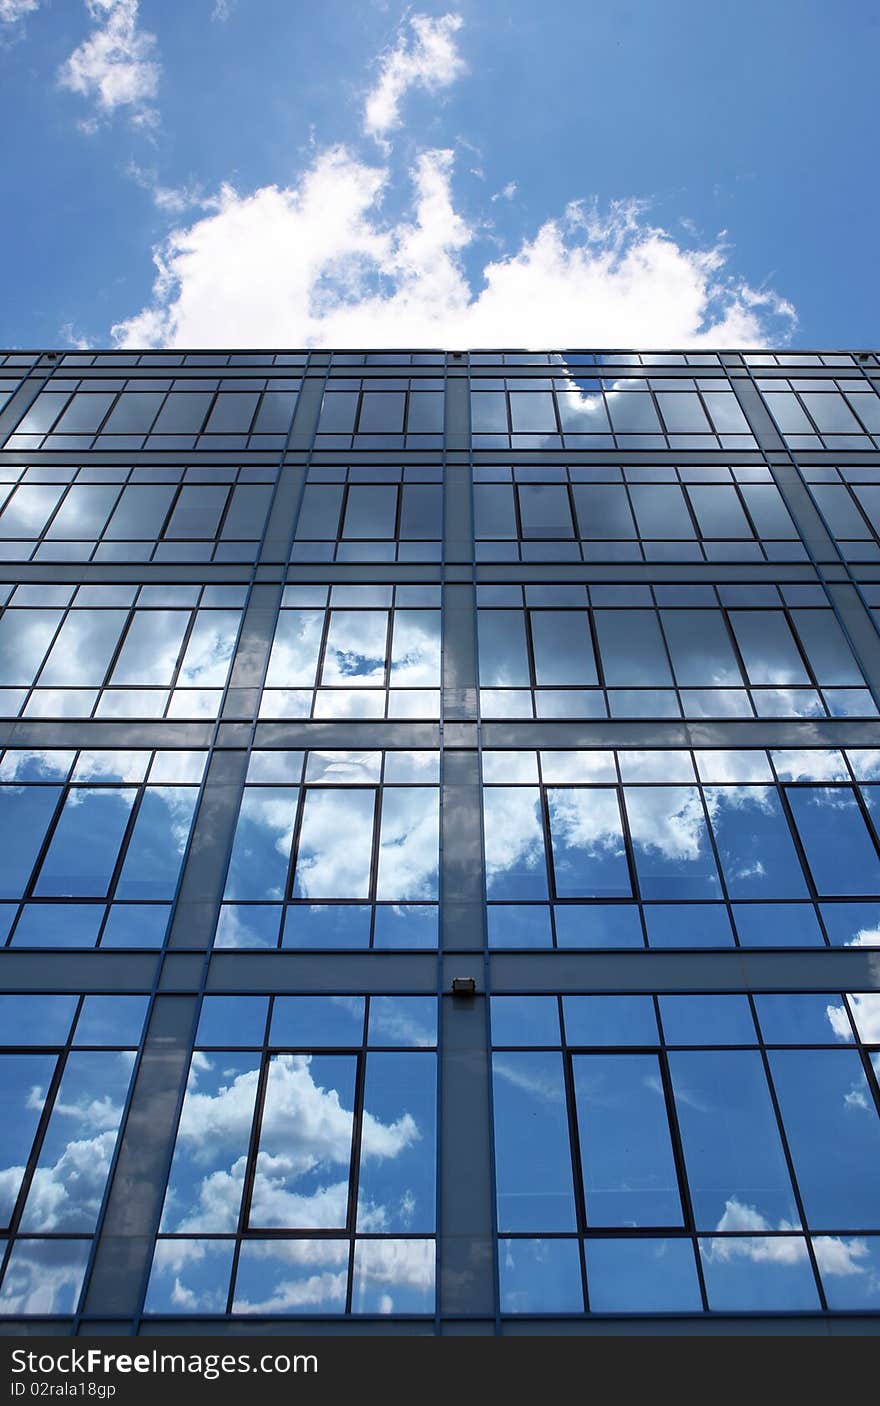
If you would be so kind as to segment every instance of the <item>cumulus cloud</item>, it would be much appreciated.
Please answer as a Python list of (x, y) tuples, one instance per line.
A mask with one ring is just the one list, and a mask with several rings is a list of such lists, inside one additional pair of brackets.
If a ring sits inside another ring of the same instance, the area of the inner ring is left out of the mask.
[(480, 224), (458, 212), (453, 193), (454, 153), (449, 149), (422, 150), (409, 171), (410, 200), (401, 217), (388, 218), (383, 205), (392, 183), (389, 166), (366, 164), (341, 145), (321, 152), (292, 186), (269, 185), (243, 194), (224, 184), (213, 208), (192, 223), (176, 226), (153, 252), (157, 274), (149, 304), (111, 329), (118, 346), (403, 346), (758, 345), (787, 339), (795, 322), (793, 307), (771, 291), (754, 289), (729, 271), (729, 251), (722, 238), (708, 247), (687, 247), (649, 220), (636, 202), (617, 202), (604, 212), (585, 200), (573, 200), (561, 215), (546, 220), (513, 252), (495, 257), (469, 276), (463, 256), (477, 238)]
[[(160, 66), (155, 57), (156, 36), (138, 26), (138, 0), (85, 0), (87, 11), (96, 27), (62, 64), (57, 77), (60, 86), (93, 100), (100, 114), (110, 115), (118, 108), (127, 109), (134, 125), (147, 126), (155, 123), (157, 115), (151, 103), (158, 93)], [(96, 130), (97, 122), (93, 119), (85, 125), (88, 130)]]
[(447, 14), (437, 19), (422, 15), (415, 15), (409, 20), (411, 35), (399, 34), (396, 44), (382, 56), (376, 84), (367, 96), (364, 112), (364, 131), (379, 140), (400, 124), (400, 107), (403, 97), (410, 88), (421, 87), (433, 93), (449, 86), (466, 71), (466, 65), (455, 45), (454, 37), (462, 25), (461, 16)]

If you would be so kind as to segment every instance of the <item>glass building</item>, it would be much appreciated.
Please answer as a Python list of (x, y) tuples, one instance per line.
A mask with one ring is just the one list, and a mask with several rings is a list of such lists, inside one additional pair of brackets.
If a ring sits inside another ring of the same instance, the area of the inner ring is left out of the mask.
[(880, 1322), (880, 365), (874, 353), (396, 352), (17, 352), (0, 356), (0, 875), (1, 1331), (44, 1333), (341, 1333), (872, 1332)]

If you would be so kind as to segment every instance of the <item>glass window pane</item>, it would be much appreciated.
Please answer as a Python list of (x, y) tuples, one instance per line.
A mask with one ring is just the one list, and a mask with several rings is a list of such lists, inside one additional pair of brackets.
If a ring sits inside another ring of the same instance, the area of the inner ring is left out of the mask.
[(864, 680), (839, 623), (831, 610), (811, 610), (792, 610), (792, 618), (811, 667), (818, 683), (822, 686), (864, 685)]
[(757, 1232), (798, 1228), (798, 1215), (761, 1056), (757, 1051), (743, 1050), (669, 1053), (669, 1064), (694, 1216), (698, 1230)]
[(822, 896), (870, 896), (880, 891), (880, 863), (852, 789), (848, 787), (825, 787), (805, 786), (788, 788), (787, 793), (796, 825), (816, 887)]
[(662, 637), (655, 612), (647, 610), (633, 610), (621, 611), (598, 609), (594, 613), (605, 682), (610, 686), (654, 686), (673, 683)]
[(508, 539), (518, 537), (514, 500), (514, 490), (512, 484), (493, 485), (475, 484), (473, 489), (474, 499), (475, 537), (483, 539)]
[(569, 789), (550, 787), (547, 791), (553, 861), (557, 897), (563, 898), (601, 898), (630, 897), (631, 888), (617, 792), (614, 788)]
[(593, 685), (597, 684), (597, 674), (587, 612), (579, 611), (532, 610), (530, 618), (537, 684), (542, 687), (558, 684), (576, 684)]
[(807, 896), (807, 888), (788, 824), (775, 788), (756, 786), (720, 786), (706, 788), (705, 795), (729, 896), (734, 899), (753, 898), (795, 898)]
[(3, 1167), (0, 1171), (0, 1225), (7, 1226), (13, 1213), (56, 1063), (56, 1056), (46, 1054), (10, 1054), (0, 1055), (0, 1113), (3, 1123), (5, 1152), (2, 1156)]
[(677, 682), (681, 686), (715, 687), (742, 686), (742, 678), (721, 611), (711, 610), (675, 610), (660, 611), (662, 622)]
[(692, 392), (677, 392), (667, 393), (659, 392), (656, 397), (667, 428), (670, 433), (687, 433), (692, 432), (703, 433), (710, 428), (698, 395)]
[(432, 1233), (435, 1227), (436, 1109), (436, 1060), (434, 1054), (373, 1052), (367, 1056), (356, 1227), (362, 1231), (380, 1230), (384, 1233)]
[(662, 1239), (654, 1237), (587, 1239), (585, 1246), (588, 1289), (591, 1313), (688, 1313), (701, 1311), (702, 1304), (692, 1245), (689, 1239)]
[(386, 787), (382, 791), (381, 823), (376, 897), (380, 900), (432, 900), (438, 897), (439, 829), (439, 792), (434, 787)]
[(175, 494), (175, 488), (169, 485), (152, 484), (125, 486), (105, 532), (105, 537), (110, 540), (148, 540), (158, 538)]
[[(133, 789), (89, 788), (73, 788), (68, 794), (37, 879), (34, 892), (43, 897), (103, 896), (108, 890), (136, 794)], [(88, 844), (83, 843), (83, 836), (88, 836)]]
[(569, 1134), (562, 1060), (559, 1052), (513, 1052), (496, 1053), (493, 1058), (494, 1124), (498, 1224), (500, 1231), (563, 1231), (576, 1229)]
[(810, 682), (787, 621), (781, 611), (734, 610), (730, 612), (730, 620), (751, 684), (806, 684)]
[(814, 1230), (876, 1229), (880, 1223), (880, 1182), (876, 1173), (880, 1160), (880, 1122), (859, 1056), (854, 1050), (773, 1050), (768, 1057), (807, 1219)]
[(633, 484), (630, 488), (630, 494), (641, 538), (662, 538), (678, 540), (693, 539), (696, 533), (688, 511), (682, 489), (676, 485), (651, 485)]
[(313, 787), (307, 791), (303, 810), (294, 882), (294, 895), (299, 898), (318, 899), (325, 898), (364, 899), (370, 896), (371, 857), (376, 792), (372, 789), (333, 790)]
[(73, 610), (68, 613), (40, 675), (40, 685), (74, 686), (102, 684), (128, 613), (124, 610)]
[(659, 1063), (656, 1054), (619, 1055), (578, 1055), (572, 1059), (587, 1221), (592, 1226), (682, 1225), (682, 1212)]
[(394, 538), (398, 491), (395, 486), (355, 486), (349, 488), (342, 534), (344, 538), (377, 539)]
[(0, 685), (29, 685), (34, 681), (37, 671), (62, 617), (62, 611), (12, 609), (6, 611), (0, 620)]
[(521, 484), (518, 489), (523, 538), (571, 538), (574, 534), (567, 488), (561, 485), (533, 485)]
[(154, 433), (179, 435), (198, 433), (209, 410), (213, 396), (209, 393), (185, 392), (170, 392), (167, 397), (154, 426)]
[(479, 658), (479, 675), (482, 686), (502, 686), (529, 685), (530, 679), (524, 612), (520, 610), (478, 610)]
[(55, 427), (55, 433), (74, 434), (95, 434), (115, 397), (113, 393), (92, 393), (75, 393)]
[(241, 803), (224, 894), (224, 898), (276, 900), (284, 897), (287, 871), (295, 817), (298, 793), (296, 788), (280, 787), (247, 787)]
[(388, 611), (364, 611), (332, 610), (328, 632), (321, 681), (324, 685), (343, 685), (349, 687), (384, 687), (387, 640)]
[(641, 894), (648, 899), (698, 899), (720, 897), (720, 888), (699, 793), (696, 787), (627, 787), (624, 791), (631, 838)]
[(736, 490), (732, 486), (712, 485), (691, 485), (687, 491), (702, 536), (709, 538), (728, 538), (739, 539), (750, 538), (754, 535), (742, 509)]
[(579, 534), (582, 538), (600, 540), (608, 538), (619, 539), (631, 539), (637, 535), (625, 487), (617, 485), (591, 484), (578, 484), (573, 487), (573, 492), (579, 527)]
[(134, 613), (111, 676), (113, 684), (166, 685), (172, 681), (184, 636), (190, 620), (190, 612), (182, 610), (139, 610)]
[(324, 616), (324, 611), (282, 610), (279, 615), (267, 670), (266, 687), (313, 687), (315, 680)]
[(0, 897), (17, 898), (23, 893), (61, 793), (60, 787), (24, 787), (2, 786), (0, 790), (0, 828), (4, 837), (0, 852)]
[(198, 793), (195, 787), (146, 787), (137, 816), (116, 890), (116, 899), (167, 900), (173, 899), (188, 839)]
[(20, 1224), (21, 1231), (93, 1232), (97, 1222), (133, 1066), (133, 1052), (75, 1051), (68, 1058), (42, 1144)]
[(68, 492), (47, 533), (49, 539), (93, 539), (100, 536), (119, 493), (118, 485), (75, 485)]
[(606, 397), (608, 409), (614, 430), (625, 433), (662, 433), (662, 428), (651, 395), (646, 392), (610, 392)]
[(584, 1307), (580, 1261), (577, 1241), (569, 1238), (543, 1239), (518, 1238), (499, 1240), (499, 1268), (501, 1313), (581, 1313)]
[(113, 409), (103, 428), (104, 434), (145, 434), (149, 431), (163, 398), (163, 393), (156, 393), (128, 391), (119, 396)]
[(531, 787), (492, 787), (484, 789), (483, 798), (486, 869), (488, 897), (492, 899), (526, 900), (547, 898), (547, 882), (544, 852), (544, 838), (539, 790)]
[(390, 686), (399, 688), (440, 687), (440, 611), (429, 609), (405, 609), (395, 611), (392, 638)]
[(353, 1056), (280, 1054), (271, 1057), (262, 1116), (249, 1220), (251, 1228), (325, 1229), (346, 1228), (353, 1135), (356, 1060)]

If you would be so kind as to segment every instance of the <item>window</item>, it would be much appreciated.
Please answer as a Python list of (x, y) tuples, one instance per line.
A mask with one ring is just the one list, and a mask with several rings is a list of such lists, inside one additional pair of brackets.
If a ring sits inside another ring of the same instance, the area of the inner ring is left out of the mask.
[(204, 999), (186, 1096), (183, 1104), (145, 1306), (146, 1314), (432, 1314), (434, 1309), (435, 1156), (437, 1002), (432, 997), (364, 996), (209, 996)]
[(104, 1195), (149, 1000), (148, 995), (0, 994), (0, 1084), (4, 1131), (4, 1169), (1, 1177), (0, 1216), (6, 1236), (0, 1268), (0, 1315), (70, 1314), (75, 1313)]
[(439, 760), (437, 752), (254, 752), (251, 758), (239, 814), (215, 943), (216, 947), (307, 948), (431, 948), (436, 947), (439, 850)]
[(874, 821), (880, 806), (875, 797), (876, 756), (867, 752), (783, 751), (581, 751), (503, 752), (483, 751), (483, 799), (489, 946), (500, 948), (672, 948), (870, 946), (878, 944), (880, 865)]
[(872, 1169), (880, 1150), (875, 1053), (859, 1041), (877, 1035), (874, 994), (772, 994), (492, 996), (494, 1125), (502, 1314), (765, 1312), (877, 1309), (875, 1266), (880, 1258), (880, 1196)]

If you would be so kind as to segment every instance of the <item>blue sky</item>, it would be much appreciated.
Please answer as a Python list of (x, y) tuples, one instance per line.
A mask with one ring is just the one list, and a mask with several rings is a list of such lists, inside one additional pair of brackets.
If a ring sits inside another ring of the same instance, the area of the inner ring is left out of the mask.
[(741, 0), (735, 7), (688, 0), (633, 0), (576, 6), (565, 0), (462, 0), (458, 3), (264, 0), (0, 0), (0, 107), (4, 129), (1, 342), (7, 346), (98, 345), (677, 345), (694, 342), (858, 347), (875, 343), (879, 295), (871, 271), (878, 210), (874, 97), (880, 11), (846, 0), (832, 8), (815, 0)]

